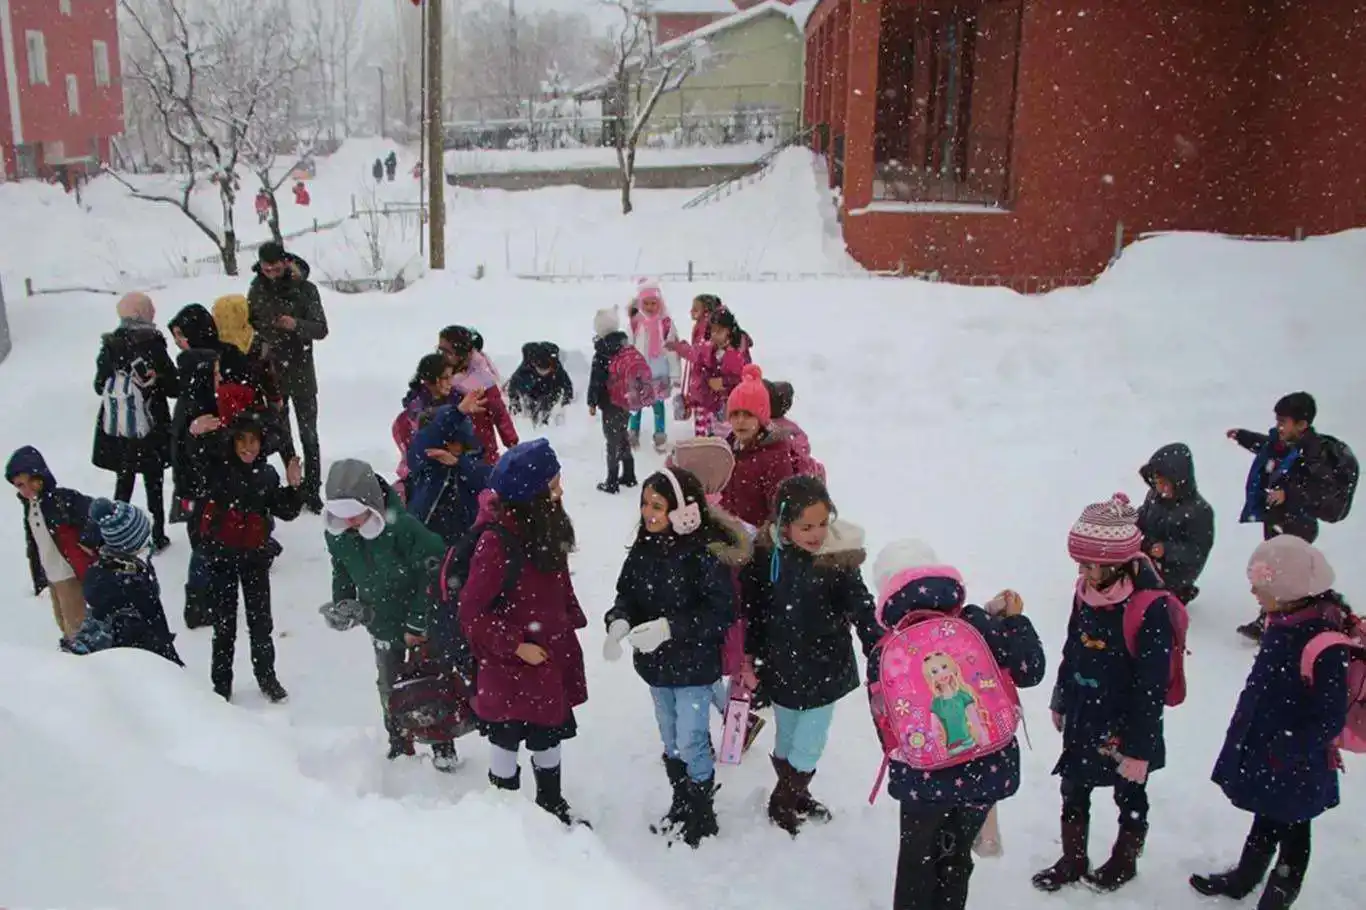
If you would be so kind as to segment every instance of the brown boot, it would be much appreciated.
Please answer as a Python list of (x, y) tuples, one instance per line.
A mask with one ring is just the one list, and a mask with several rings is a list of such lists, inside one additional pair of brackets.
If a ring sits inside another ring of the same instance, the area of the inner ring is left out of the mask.
[(816, 772), (799, 772), (794, 770), (796, 789), (794, 805), (796, 812), (802, 819), (823, 824), (831, 820), (832, 815), (828, 808), (812, 796), (809, 791), (809, 786)]
[(1089, 870), (1088, 846), (1089, 830), (1089, 819), (1071, 819), (1064, 817), (1062, 824), (1062, 857), (1052, 866), (1034, 875), (1031, 882), (1038, 890), (1052, 893), (1082, 880)]
[(768, 813), (772, 823), (794, 836), (798, 834), (803, 821), (797, 810), (798, 790), (797, 772), (786, 760), (771, 756), (771, 761), (778, 778), (769, 802)]
[(1137, 825), (1121, 826), (1110, 857), (1106, 862), (1085, 877), (1088, 884), (1100, 891), (1112, 892), (1117, 890), (1134, 879), (1137, 873), (1137, 861), (1142, 852), (1146, 838), (1147, 825)]

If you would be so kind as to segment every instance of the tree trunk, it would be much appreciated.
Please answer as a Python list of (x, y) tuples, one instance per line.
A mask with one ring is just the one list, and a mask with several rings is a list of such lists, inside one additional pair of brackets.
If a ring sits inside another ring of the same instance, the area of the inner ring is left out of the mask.
[(222, 240), (220, 248), (225, 274), (234, 277), (238, 275), (238, 259), (237, 255), (238, 243), (235, 228), (234, 206), (235, 202), (235, 191), (232, 185), (236, 175), (223, 173), (223, 178), (219, 182), (220, 200), (222, 208)]
[(237, 245), (237, 238), (234, 231), (225, 231), (221, 240), (219, 252), (223, 265), (225, 275), (235, 277), (239, 275), (239, 269)]
[(266, 189), (269, 202), (269, 212), (267, 220), (274, 242), (283, 245), (283, 238), (280, 227), (280, 212), (274, 190), (268, 187)]

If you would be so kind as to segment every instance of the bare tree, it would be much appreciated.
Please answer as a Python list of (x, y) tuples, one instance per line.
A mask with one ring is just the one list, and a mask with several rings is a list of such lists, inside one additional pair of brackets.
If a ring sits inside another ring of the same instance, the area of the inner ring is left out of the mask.
[[(217, 3), (212, 0), (120, 0), (132, 28), (145, 40), (139, 52), (125, 59), (126, 78), (146, 92), (170, 146), (188, 166), (177, 195), (146, 192), (123, 181), (137, 198), (177, 206), (217, 247), (226, 275), (238, 275), (238, 245), (234, 209), (240, 186), (238, 168), (253, 151), (262, 159), (266, 148), (277, 149), (283, 122), (289, 115), (292, 83), (308, 62), (294, 35), (289, 0), (256, 0), (250, 3)], [(215, 188), (221, 212), (219, 222), (193, 208), (194, 192), (203, 180)]]
[(614, 55), (607, 87), (604, 114), (611, 118), (610, 128), (619, 166), (623, 215), (633, 212), (631, 193), (634, 178), (637, 145), (662, 95), (667, 91), (677, 90), (696, 66), (691, 43), (684, 40), (656, 44), (649, 0), (602, 0), (620, 12), (621, 20), (614, 34)]

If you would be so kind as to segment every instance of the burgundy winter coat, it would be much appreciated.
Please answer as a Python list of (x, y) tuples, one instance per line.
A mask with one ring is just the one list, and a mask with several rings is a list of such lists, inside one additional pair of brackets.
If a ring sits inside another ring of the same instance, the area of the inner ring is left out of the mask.
[(783, 429), (774, 427), (764, 433), (753, 448), (738, 448), (733, 435), (727, 440), (736, 456), (735, 468), (730, 481), (722, 493), (721, 504), (723, 508), (741, 520), (757, 527), (771, 521), (775, 495), (779, 485), (788, 478), (796, 475), (799, 461), (794, 452), (790, 436)]
[[(483, 534), (472, 556), (468, 578), (460, 593), (458, 617), (478, 664), (474, 712), (486, 722), (517, 721), (543, 727), (555, 727), (567, 722), (571, 709), (588, 701), (584, 657), (575, 631), (588, 625), (574, 591), (568, 569), (552, 573), (541, 572), (523, 558), (518, 578), (505, 600), (497, 598), (506, 579), (507, 563), (502, 539), (492, 531)], [(529, 665), (516, 656), (516, 648), (526, 641), (544, 648), (549, 658), (539, 666)], [(508, 519), (503, 523), (515, 531)]]

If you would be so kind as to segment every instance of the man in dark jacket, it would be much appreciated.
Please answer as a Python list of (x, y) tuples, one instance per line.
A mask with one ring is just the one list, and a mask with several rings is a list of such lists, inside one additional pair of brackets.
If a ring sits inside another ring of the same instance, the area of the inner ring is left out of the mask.
[(1143, 535), (1143, 549), (1157, 564), (1168, 590), (1187, 605), (1199, 595), (1197, 583), (1215, 542), (1214, 511), (1199, 492), (1194, 472), (1193, 457), (1188, 445), (1177, 443), (1160, 448), (1139, 472), (1151, 489), (1138, 514), (1138, 526)]
[(318, 290), (308, 279), (309, 267), (301, 258), (285, 252), (279, 243), (265, 243), (259, 250), (259, 261), (253, 268), (257, 272), (249, 291), (250, 321), (262, 340), (264, 354), (274, 367), (281, 383), (284, 397), (282, 453), (287, 461), (294, 457), (293, 442), (288, 429), (291, 402), (296, 413), (304, 462), (303, 492), (307, 509), (316, 513), (321, 512), (321, 462), (317, 423), (317, 384), (313, 354), (313, 343), (327, 338), (328, 326)]

